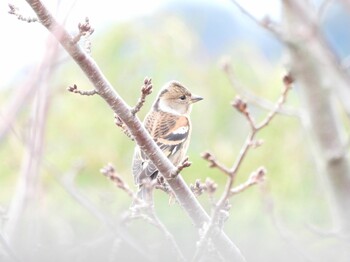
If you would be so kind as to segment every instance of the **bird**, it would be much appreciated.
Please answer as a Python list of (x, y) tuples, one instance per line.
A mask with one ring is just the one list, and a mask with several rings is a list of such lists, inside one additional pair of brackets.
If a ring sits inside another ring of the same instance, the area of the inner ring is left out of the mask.
[[(193, 104), (204, 99), (197, 95), (192, 94), (186, 87), (177, 81), (170, 81), (162, 87), (151, 109), (147, 114), (143, 122), (144, 126), (158, 146), (169, 160), (176, 166), (180, 164), (186, 156), (190, 140), (191, 128), (190, 114), (192, 109)], [(153, 204), (153, 188), (149, 186), (152, 181), (157, 178), (159, 172), (157, 168), (140, 148), (138, 145), (135, 148), (132, 164), (132, 171), (135, 183), (138, 187), (137, 198), (142, 200), (148, 204)]]

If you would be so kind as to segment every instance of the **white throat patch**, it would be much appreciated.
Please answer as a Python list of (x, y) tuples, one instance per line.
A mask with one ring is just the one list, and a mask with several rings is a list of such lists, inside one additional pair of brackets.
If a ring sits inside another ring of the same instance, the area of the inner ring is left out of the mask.
[(159, 102), (159, 109), (162, 111), (177, 115), (179, 115), (181, 114), (174, 109), (170, 107), (165, 103), (161, 100)]

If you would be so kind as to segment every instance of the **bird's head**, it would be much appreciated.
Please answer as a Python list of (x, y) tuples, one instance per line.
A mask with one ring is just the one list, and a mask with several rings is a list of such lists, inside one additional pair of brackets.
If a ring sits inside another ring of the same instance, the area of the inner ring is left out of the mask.
[(191, 108), (192, 104), (199, 101), (203, 99), (202, 97), (193, 94), (186, 88), (178, 82), (174, 81), (171, 81), (165, 85), (160, 92), (154, 106), (158, 108), (158, 110), (183, 115), (189, 114), (191, 112)]

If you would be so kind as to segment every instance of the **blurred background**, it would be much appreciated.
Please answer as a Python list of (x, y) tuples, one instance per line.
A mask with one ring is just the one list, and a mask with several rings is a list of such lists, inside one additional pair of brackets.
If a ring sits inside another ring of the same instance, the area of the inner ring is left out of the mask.
[[(66, 88), (75, 84), (84, 91), (94, 88), (69, 56), (49, 37), (49, 33), (38, 23), (28, 24), (7, 13), (8, 8), (5, 0), (1, 5), (0, 21), (2, 34), (0, 53), (1, 82), (0, 87), (0, 233), (19, 258), (25, 261), (140, 261), (141, 254), (114, 234), (112, 228), (118, 226), (132, 200), (98, 171), (108, 163), (112, 163), (121, 177), (135, 190), (131, 173), (131, 163), (134, 145), (115, 124), (112, 111), (99, 96), (87, 97), (69, 93)], [(188, 184), (210, 177), (219, 185), (214, 197), (219, 198), (226, 181), (225, 175), (210, 167), (199, 155), (205, 151), (210, 151), (225, 165), (232, 166), (249, 131), (249, 126), (244, 117), (232, 108), (230, 104), (236, 95), (244, 96), (246, 91), (273, 103), (277, 100), (283, 87), (282, 78), (289, 68), (288, 50), (273, 34), (256, 23), (229, 0), (184, 1), (178, 0), (126, 1), (61, 1), (43, 1), (72, 34), (78, 33), (77, 25), (88, 17), (95, 31), (91, 37), (91, 55), (116, 90), (131, 106), (137, 102), (145, 75), (151, 77), (154, 85), (154, 92), (148, 98), (139, 115), (142, 120), (163, 84), (172, 79), (180, 81), (194, 93), (204, 97), (203, 101), (195, 105), (192, 114), (193, 132), (188, 155), (193, 165), (181, 173)], [(349, 238), (336, 235), (328, 184), (320, 173), (316, 150), (312, 137), (303, 123), (304, 107), (299, 86), (290, 91), (285, 108), (289, 113), (281, 113), (257, 136), (264, 141), (262, 146), (249, 152), (238, 174), (236, 184), (246, 181), (250, 174), (262, 165), (267, 169), (267, 181), (261, 186), (252, 187), (231, 199), (232, 208), (224, 229), (249, 261), (349, 261)], [(340, 1), (324, 1), (331, 2), (321, 14), (320, 29), (332, 53), (346, 64), (350, 51), (350, 8)], [(175, 238), (189, 261), (195, 249), (199, 234), (178, 204), (170, 205), (168, 195), (156, 191), (156, 212)], [(158, 230), (143, 221), (137, 220), (128, 224), (128, 232), (149, 253), (159, 252), (152, 258), (157, 260), (168, 256), (163, 239)], [(284, 24), (280, 1), (242, 1), (238, 2), (259, 21), (268, 18), (278, 24)], [(262, 120), (270, 112), (248, 99), (249, 109), (257, 120)], [(348, 134), (349, 122), (340, 102), (335, 102), (344, 132)], [(12, 1), (24, 16), (35, 16), (24, 1)], [(245, 91), (240, 95), (223, 67), (228, 65), (233, 69), (233, 77)], [(208, 196), (204, 194), (198, 198), (209, 214), (212, 208)], [(12, 261), (4, 243), (0, 248), (0, 261)], [(308, 1), (317, 10), (323, 6), (321, 1)], [(89, 43), (83, 39), (81, 45)]]

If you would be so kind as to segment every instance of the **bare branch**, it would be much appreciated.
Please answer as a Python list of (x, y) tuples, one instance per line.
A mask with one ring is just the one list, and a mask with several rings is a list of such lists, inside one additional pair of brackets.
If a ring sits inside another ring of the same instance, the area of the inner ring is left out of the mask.
[(0, 244), (3, 248), (6, 253), (6, 254), (11, 260), (11, 261), (15, 262), (19, 262), (21, 261), (17, 256), (6, 240), (2, 234), (0, 234)]
[(214, 204), (214, 194), (216, 191), (218, 186), (216, 182), (209, 178), (206, 178), (205, 182), (203, 183), (201, 183), (200, 179), (197, 179), (194, 184), (191, 184), (190, 187), (192, 191), (196, 196), (199, 196), (202, 195), (205, 191), (208, 195), (211, 203)]
[(24, 21), (30, 23), (34, 22), (38, 22), (39, 21), (38, 18), (34, 17), (24, 17), (21, 13), (20, 15), (19, 8), (11, 4), (8, 5), (10, 9), (8, 12), (10, 14), (16, 16), (18, 20)]
[[(243, 86), (241, 82), (239, 82), (235, 76), (232, 67), (228, 61), (223, 61), (222, 67), (224, 72), (225, 72), (230, 83), (237, 93), (250, 104), (252, 104), (262, 109), (266, 110), (271, 111), (274, 109), (275, 105), (274, 103), (249, 91), (246, 87)], [(296, 117), (300, 118), (300, 114), (297, 109), (283, 105), (278, 111), (279, 114), (283, 115)]]
[(114, 114), (114, 120), (115, 118), (114, 122), (117, 126), (121, 128), (124, 134), (133, 141), (135, 140), (133, 136), (128, 128), (117, 114)]
[(251, 174), (247, 181), (240, 185), (235, 187), (230, 190), (230, 197), (237, 194), (242, 192), (252, 186), (260, 183), (264, 181), (265, 181), (265, 179), (266, 171), (264, 167), (260, 167), (257, 171)]
[(282, 106), (285, 102), (287, 97), (288, 92), (292, 87), (292, 85), (294, 81), (293, 77), (290, 75), (286, 75), (283, 79), (284, 88), (280, 97), (273, 111), (271, 111), (265, 119), (265, 120), (260, 123), (261, 124), (257, 126), (257, 130), (261, 130), (263, 128), (268, 125), (278, 112)]
[(320, 6), (317, 13), (317, 17), (319, 26), (321, 26), (321, 24), (329, 8), (334, 2), (336, 0), (323, 0), (323, 1)]
[(131, 109), (131, 113), (134, 115), (138, 112), (139, 112), (146, 100), (146, 97), (152, 93), (153, 87), (151, 78), (146, 77), (144, 80), (144, 84), (141, 89), (141, 96), (138, 101), (134, 108)]
[(197, 248), (194, 256), (193, 261), (197, 261), (202, 254), (206, 244), (214, 234), (214, 232), (222, 228), (223, 221), (227, 219), (227, 210), (229, 198), (236, 194), (241, 192), (251, 186), (259, 183), (264, 180), (266, 172), (264, 168), (260, 168), (250, 176), (250, 178), (244, 183), (235, 188), (233, 188), (235, 178), (241, 165), (251, 147), (255, 145), (254, 140), (258, 132), (269, 124), (286, 99), (287, 94), (291, 87), (293, 80), (291, 76), (288, 75), (283, 78), (284, 88), (281, 95), (276, 104), (273, 111), (269, 113), (263, 121), (258, 125), (256, 124), (249, 111), (247, 103), (237, 96), (235, 100), (232, 104), (237, 111), (245, 116), (250, 126), (250, 133), (246, 139), (244, 144), (241, 149), (239, 154), (231, 169), (228, 168), (218, 163), (212, 154), (208, 153), (204, 153), (202, 157), (211, 163), (211, 167), (216, 167), (229, 177), (228, 178), (225, 189), (220, 199), (216, 204), (210, 221), (203, 229), (203, 233), (197, 245)]
[(182, 161), (177, 167), (176, 171), (172, 174), (172, 178), (173, 178), (179, 175), (181, 171), (185, 168), (186, 168), (190, 167), (192, 163), (188, 161), (189, 159), (188, 155), (187, 157), (185, 157)]
[(120, 176), (116, 174), (114, 167), (110, 163), (99, 171), (108, 178), (119, 188), (128, 194), (128, 196), (132, 198), (134, 202), (137, 202), (137, 205), (133, 205), (132, 209), (130, 214), (124, 218), (122, 222), (124, 223), (130, 219), (141, 218), (153, 225), (157, 227), (164, 235), (171, 245), (173, 250), (177, 256), (179, 261), (185, 261), (185, 259), (175, 240), (174, 236), (170, 233), (166, 227), (160, 220), (156, 214), (153, 206), (148, 205), (133, 192), (128, 185)]
[(245, 15), (259, 26), (265, 29), (266, 29), (270, 32), (278, 39), (282, 42), (284, 42), (284, 36), (280, 30), (281, 29), (278, 29), (277, 25), (273, 23), (269, 17), (264, 18), (262, 21), (260, 21), (253, 15), (248, 11), (240, 4), (235, 0), (231, 0), (234, 5)]
[(91, 26), (89, 22), (89, 18), (87, 16), (85, 19), (85, 23), (79, 23), (78, 26), (79, 31), (78, 35), (76, 35), (73, 39), (73, 43), (78, 43), (80, 40), (82, 36), (89, 36), (93, 34), (94, 30)]
[(86, 210), (116, 236), (120, 238), (148, 261), (151, 261), (150, 255), (146, 252), (142, 246), (138, 244), (136, 240), (132, 238), (126, 230), (121, 227), (117, 227), (114, 222), (108, 216), (98, 209), (90, 199), (76, 188), (75, 183), (75, 178), (81, 171), (84, 165), (80, 162), (75, 163), (69, 171), (62, 175), (55, 165), (47, 161), (45, 164), (47, 168), (55, 177), (57, 181), (63, 188), (80, 206)]
[(201, 157), (210, 163), (209, 167), (212, 168), (216, 168), (218, 169), (225, 174), (229, 176), (231, 175), (230, 170), (223, 165), (224, 164), (219, 163), (216, 159), (212, 154), (213, 153), (207, 152), (205, 152), (201, 154)]
[(72, 85), (74, 86), (70, 86), (66, 89), (70, 92), (86, 96), (91, 96), (97, 94), (99, 94), (97, 90), (95, 89), (89, 91), (85, 91), (79, 90), (76, 84)]
[(105, 167), (101, 168), (100, 171), (103, 175), (110, 179), (117, 187), (124, 191), (134, 200), (139, 201), (139, 200), (136, 195), (130, 188), (126, 182), (117, 174), (116, 173), (115, 169), (111, 163), (108, 163)]

